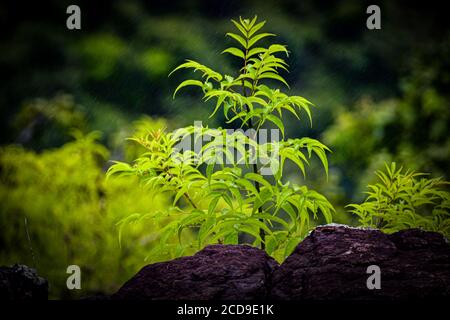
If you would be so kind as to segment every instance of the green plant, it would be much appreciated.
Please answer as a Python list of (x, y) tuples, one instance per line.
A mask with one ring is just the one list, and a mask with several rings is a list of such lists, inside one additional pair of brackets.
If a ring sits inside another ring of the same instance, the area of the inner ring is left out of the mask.
[[(288, 54), (286, 47), (275, 43), (268, 47), (256, 46), (260, 40), (275, 34), (258, 32), (266, 23), (251, 19), (232, 20), (239, 33), (226, 33), (239, 45), (222, 51), (241, 59), (242, 67), (234, 76), (224, 75), (193, 60), (188, 60), (173, 70), (192, 69), (201, 73), (201, 79), (187, 79), (176, 88), (174, 95), (181, 89), (188, 86), (200, 86), (205, 101), (214, 100), (211, 118), (221, 109), (228, 123), (235, 123), (248, 131), (238, 130), (231, 132), (223, 128), (214, 129), (202, 126), (191, 126), (168, 133), (162, 130), (150, 132), (130, 139), (147, 148), (145, 152), (131, 164), (116, 161), (109, 169), (107, 175), (139, 176), (149, 189), (170, 193), (173, 197), (173, 205), (167, 210), (132, 216), (120, 222), (122, 226), (129, 222), (145, 218), (154, 219), (173, 217), (172, 221), (160, 230), (160, 247), (156, 250), (164, 250), (168, 239), (181, 236), (183, 229), (190, 228), (197, 231), (197, 241), (185, 245), (199, 249), (208, 244), (217, 242), (231, 244), (249, 242), (264, 249), (280, 261), (287, 256), (311, 227), (310, 215), (317, 219), (320, 213), (327, 222), (331, 222), (334, 209), (324, 196), (304, 186), (297, 185), (283, 179), (283, 171), (286, 160), (291, 160), (305, 176), (305, 166), (313, 154), (317, 155), (328, 174), (327, 147), (317, 140), (309, 138), (284, 138), (283, 112), (289, 112), (299, 119), (301, 114), (305, 114), (312, 126), (311, 102), (301, 96), (290, 96), (280, 90), (268, 86), (269, 80), (288, 85), (279, 72), (288, 68), (280, 54)], [(277, 127), (273, 134), (281, 132), (282, 140), (261, 141), (262, 127), (270, 123)], [(196, 150), (198, 140), (208, 141)], [(194, 148), (179, 148), (193, 142)]]
[(398, 170), (395, 163), (391, 163), (389, 167), (386, 163), (386, 172), (378, 171), (377, 174), (380, 182), (374, 185), (369, 185), (368, 198), (361, 204), (350, 204), (349, 207), (353, 208), (351, 212), (355, 214), (359, 217), (359, 222), (364, 226), (380, 228), (387, 232), (394, 232), (402, 229), (411, 228), (421, 228), (431, 231), (438, 231), (449, 237), (450, 235), (450, 193), (444, 189), (450, 183), (439, 178), (426, 178), (424, 173), (416, 173), (410, 170), (404, 171), (401, 166)]

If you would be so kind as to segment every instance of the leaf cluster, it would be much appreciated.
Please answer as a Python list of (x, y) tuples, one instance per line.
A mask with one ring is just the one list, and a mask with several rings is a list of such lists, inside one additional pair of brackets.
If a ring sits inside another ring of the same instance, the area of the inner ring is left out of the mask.
[(364, 226), (380, 228), (387, 232), (394, 232), (402, 229), (413, 228), (422, 228), (425, 230), (441, 232), (449, 238), (450, 232), (450, 194), (447, 189), (450, 183), (439, 178), (428, 178), (426, 174), (422, 173), (417, 173), (410, 170), (405, 170), (401, 167), (398, 169), (394, 161), (389, 167), (386, 163), (386, 170), (376, 172), (379, 182), (373, 185), (368, 185), (367, 198), (362, 204), (350, 204), (351, 212), (359, 217), (359, 222)]
[(269, 33), (257, 33), (265, 25), (265, 21), (257, 23), (257, 16), (251, 20), (240, 18), (239, 22), (232, 20), (237, 29), (238, 33), (227, 33), (227, 36), (236, 41), (237, 47), (229, 47), (222, 52), (241, 58), (243, 66), (235, 76), (223, 75), (216, 71), (193, 60), (188, 60), (176, 68), (172, 72), (182, 69), (191, 69), (201, 74), (201, 79), (189, 79), (184, 81), (175, 89), (174, 96), (181, 89), (188, 86), (196, 86), (202, 88), (204, 101), (215, 100), (215, 106), (209, 117), (212, 117), (221, 109), (228, 123), (239, 121), (241, 127), (249, 124), (257, 130), (262, 127), (265, 122), (270, 122), (280, 129), (283, 135), (285, 131), (284, 124), (282, 120), (283, 110), (291, 113), (300, 120), (300, 113), (305, 111), (311, 126), (312, 122), (311, 108), (313, 104), (305, 98), (300, 96), (289, 96), (277, 88), (270, 88), (265, 81), (270, 80), (283, 83), (286, 87), (290, 87), (280, 73), (281, 70), (287, 71), (287, 64), (280, 54), (289, 55), (286, 46), (278, 44), (273, 44), (267, 47), (257, 46), (262, 39), (276, 35)]

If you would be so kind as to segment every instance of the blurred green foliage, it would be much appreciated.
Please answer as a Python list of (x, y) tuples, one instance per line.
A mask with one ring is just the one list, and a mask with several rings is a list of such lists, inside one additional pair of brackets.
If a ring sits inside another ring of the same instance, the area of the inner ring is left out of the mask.
[(114, 69), (118, 66), (120, 59), (124, 57), (127, 50), (127, 44), (120, 38), (111, 34), (105, 33), (107, 34), (95, 34), (87, 37), (80, 42), (78, 51), (81, 57), (83, 64), (83, 69), (89, 70), (87, 76), (95, 80), (101, 81), (109, 78), (114, 71)]
[(86, 118), (80, 107), (76, 105), (72, 96), (60, 94), (48, 99), (38, 98), (25, 102), (20, 110), (16, 115), (13, 122), (13, 128), (17, 135), (17, 142), (32, 148), (36, 150), (40, 150), (52, 147), (55, 143), (62, 144), (71, 139), (70, 130), (77, 130), (82, 131), (86, 129)]
[[(141, 188), (136, 179), (121, 179), (105, 184), (104, 165), (110, 154), (105, 147), (97, 142), (99, 133), (84, 135), (74, 131), (75, 139), (59, 148), (36, 153), (14, 145), (2, 147), (0, 151), (0, 201), (1, 205), (0, 222), (2, 229), (0, 236), (0, 265), (7, 265), (19, 262), (38, 268), (40, 274), (49, 279), (51, 297), (65, 298), (92, 294), (98, 292), (112, 292), (146, 263), (145, 259), (159, 236), (151, 231), (156, 227), (151, 221), (143, 225), (130, 226), (124, 230), (129, 241), (119, 246), (118, 229), (116, 225), (118, 221), (134, 213), (161, 209), (167, 206), (167, 199), (162, 196), (153, 196)], [(82, 291), (69, 291), (66, 287), (66, 267), (72, 264), (79, 265), (82, 271)], [(173, 257), (174, 253), (169, 252), (164, 255), (152, 256), (153, 261), (165, 260)]]
[(352, 109), (341, 107), (336, 110), (336, 120), (323, 134), (325, 142), (333, 148), (334, 154), (330, 161), (342, 171), (344, 183), (349, 184), (347, 197), (355, 201), (362, 200), (364, 190), (366, 185), (374, 181), (374, 172), (384, 168), (384, 163), (394, 161), (412, 170), (430, 172), (436, 177), (443, 177), (448, 179), (448, 170), (450, 155), (450, 136), (448, 132), (448, 125), (450, 121), (450, 100), (447, 93), (438, 88), (442, 85), (437, 83), (442, 75), (443, 70), (416, 67), (414, 75), (404, 79), (402, 94), (397, 98), (386, 99), (376, 102), (367, 97), (361, 99)]

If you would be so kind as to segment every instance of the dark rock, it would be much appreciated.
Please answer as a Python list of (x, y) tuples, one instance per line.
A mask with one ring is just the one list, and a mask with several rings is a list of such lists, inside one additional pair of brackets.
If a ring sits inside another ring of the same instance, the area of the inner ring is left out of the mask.
[[(145, 299), (237, 299), (318, 300), (364, 300), (433, 299), (450, 297), (450, 245), (441, 234), (414, 229), (406, 230), (389, 235), (374, 229), (355, 228), (339, 225), (319, 226), (298, 245), (293, 254), (280, 266), (260, 249), (244, 246), (210, 245), (195, 255), (146, 266), (120, 289), (112, 298), (140, 300)], [(371, 275), (366, 272), (369, 265), (377, 265), (381, 271), (381, 289), (368, 290), (366, 282)]]
[[(318, 227), (299, 244), (291, 256), (273, 273), (272, 282), (271, 298), (282, 300), (291, 299), (316, 300), (343, 299), (347, 300), (400, 299), (406, 299), (441, 298), (450, 297), (450, 246), (444, 237), (437, 233), (413, 229), (403, 231), (388, 235), (373, 229), (352, 228), (346, 226), (331, 225)], [(366, 274), (369, 265), (376, 265), (380, 267), (381, 273), (381, 289), (368, 290), (366, 283), (367, 279), (372, 274)]]
[(48, 300), (48, 283), (46, 279), (38, 276), (36, 270), (24, 265), (17, 265), (17, 264), (11, 267), (0, 267), (0, 301), (11, 300)]
[(180, 299), (197, 300), (235, 300), (262, 299), (267, 297), (271, 273), (278, 264), (262, 250), (248, 246), (240, 245), (210, 245), (193, 256), (183, 257), (170, 261), (149, 265), (140, 270), (137, 274), (120, 288), (111, 298), (116, 299), (130, 299), (134, 300), (155, 299), (167, 299), (176, 300)]

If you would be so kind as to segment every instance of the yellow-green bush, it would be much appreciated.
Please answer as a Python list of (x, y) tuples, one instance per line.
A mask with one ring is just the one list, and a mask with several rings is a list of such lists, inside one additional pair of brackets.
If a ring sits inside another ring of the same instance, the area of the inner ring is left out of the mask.
[[(0, 248), (0, 265), (9, 265), (15, 263), (21, 263), (36, 267), (40, 275), (49, 279), (50, 287), (50, 297), (68, 298), (87, 295), (97, 292), (112, 292), (146, 263), (145, 259), (158, 237), (151, 232), (153, 227), (151, 221), (123, 229), (124, 239), (119, 246), (117, 222), (130, 214), (157, 210), (166, 206), (166, 199), (161, 196), (154, 197), (138, 185), (138, 181), (131, 179), (119, 179), (105, 183), (104, 171), (109, 155), (108, 150), (96, 141), (96, 133), (85, 136), (81, 136), (57, 149), (36, 153), (17, 146), (7, 146), (0, 149)], [(66, 287), (66, 267), (73, 264), (81, 267), (81, 290), (69, 291)], [(171, 258), (170, 254), (162, 257), (151, 257), (159, 260)]]

